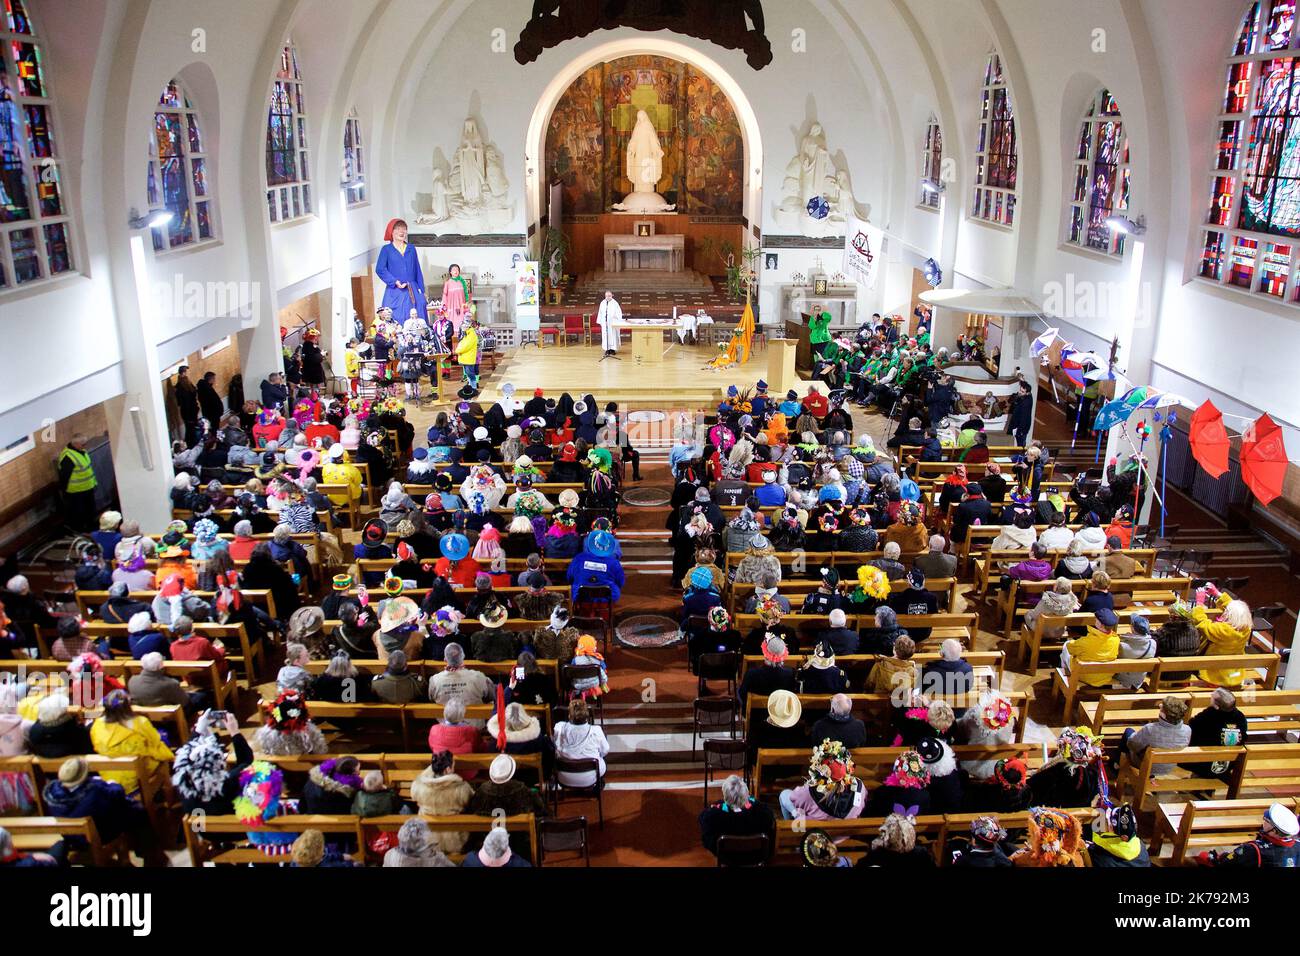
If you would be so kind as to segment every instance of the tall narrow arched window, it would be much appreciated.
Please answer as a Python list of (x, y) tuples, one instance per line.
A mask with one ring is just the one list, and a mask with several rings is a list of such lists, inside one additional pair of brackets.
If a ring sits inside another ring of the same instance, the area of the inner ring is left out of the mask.
[(1201, 278), (1261, 295), (1294, 302), (1300, 301), (1297, 255), (1300, 239), (1300, 48), (1296, 32), (1295, 0), (1254, 0), (1246, 8), (1229, 50), (1224, 98), (1214, 122), (1216, 146), (1208, 207), (1200, 235), (1197, 273)]
[(147, 183), (150, 212), (172, 212), (169, 223), (152, 229), (154, 250), (161, 251), (215, 238), (214, 202), (208, 177), (208, 159), (200, 119), (188, 95), (178, 80), (172, 80), (164, 89), (155, 113), (153, 134), (150, 139), (150, 154)]
[(942, 133), (938, 120), (932, 115), (928, 121), (922, 156), (920, 188), (920, 205), (938, 210), (941, 198), (940, 185), (943, 181), (942, 171), (943, 153), (943, 144)]
[(1108, 217), (1128, 210), (1130, 206), (1129, 146), (1118, 104), (1109, 91), (1103, 88), (1094, 97), (1084, 117), (1074, 158), (1073, 190), (1069, 208), (1068, 242), (1120, 257), (1124, 249), (1124, 234), (1107, 226)]
[(41, 38), (26, 12), (23, 0), (4, 0), (3, 18), (0, 22), (0, 245), (0, 289), (7, 289), (74, 271), (71, 243), (71, 224), (61, 183), (59, 155), (53, 125), (53, 102), (46, 78), (46, 66)]
[(356, 110), (353, 109), (346, 120), (344, 133), (343, 186), (349, 207), (366, 203), (367, 195), (366, 176), (367, 172), (361, 128)]
[(1012, 102), (999, 55), (995, 52), (988, 57), (982, 88), (981, 110), (977, 143), (975, 182), (971, 212), (971, 218), (1008, 226), (1013, 225), (1015, 220), (1017, 171), (1018, 160), (1016, 127)]
[(285, 42), (273, 87), (268, 116), (266, 158), (267, 197), (269, 217), (272, 222), (283, 222), (311, 215), (313, 211), (304, 89), (295, 48), (290, 40)]

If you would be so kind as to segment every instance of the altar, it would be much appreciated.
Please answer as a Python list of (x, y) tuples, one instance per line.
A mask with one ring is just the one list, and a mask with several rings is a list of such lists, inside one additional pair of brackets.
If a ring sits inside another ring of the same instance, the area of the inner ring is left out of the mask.
[(629, 270), (650, 270), (682, 273), (685, 269), (685, 235), (649, 235), (617, 234), (606, 235), (604, 240), (605, 258), (605, 271), (610, 272), (621, 272)]
[(678, 323), (671, 319), (626, 318), (612, 324), (615, 329), (630, 331), (632, 342), (632, 356), (637, 365), (662, 364), (665, 354), (664, 331), (674, 332), (678, 327)]

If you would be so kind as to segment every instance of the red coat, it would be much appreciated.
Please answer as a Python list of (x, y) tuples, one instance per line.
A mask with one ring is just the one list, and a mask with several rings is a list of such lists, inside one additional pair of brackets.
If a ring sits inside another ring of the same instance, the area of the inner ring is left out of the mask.
[(809, 412), (813, 417), (819, 420), (827, 415), (829, 411), (829, 402), (826, 396), (819, 393), (815, 394), (810, 393), (803, 400), (802, 404), (805, 410)]
[[(453, 754), (467, 754), (477, 752), (484, 748), (481, 740), (482, 734), (479, 729), (469, 724), (450, 725), (439, 721), (431, 727), (428, 738), (430, 752), (435, 753), (445, 750)], [(473, 779), (476, 775), (474, 771), (464, 772), (457, 770), (460, 777), (467, 781)]]
[(475, 587), (477, 575), (481, 572), (481, 566), (477, 560), (467, 557), (452, 565), (449, 580), (454, 585), (470, 589)]
[(271, 440), (278, 440), (284, 428), (284, 420), (278, 420), (268, 425), (258, 424), (253, 426), (252, 432), (255, 443), (259, 447), (264, 447), (267, 442)]

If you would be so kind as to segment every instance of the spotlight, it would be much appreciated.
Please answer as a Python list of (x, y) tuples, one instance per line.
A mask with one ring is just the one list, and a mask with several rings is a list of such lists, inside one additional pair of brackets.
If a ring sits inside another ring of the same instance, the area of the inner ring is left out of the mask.
[(1107, 217), (1104, 224), (1113, 232), (1135, 235), (1143, 235), (1147, 230), (1145, 216), (1139, 216), (1136, 221), (1122, 215), (1117, 214)]
[(174, 217), (174, 213), (169, 210), (160, 210), (142, 217), (134, 207), (130, 211), (128, 223), (130, 228), (134, 230), (148, 228), (154, 228), (162, 226), (170, 222)]

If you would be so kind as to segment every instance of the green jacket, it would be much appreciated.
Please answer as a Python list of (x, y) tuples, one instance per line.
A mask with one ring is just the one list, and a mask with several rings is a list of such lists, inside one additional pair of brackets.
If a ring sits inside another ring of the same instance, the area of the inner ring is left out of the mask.
[(809, 326), (811, 331), (810, 340), (813, 345), (830, 342), (829, 327), (833, 319), (829, 312), (824, 312), (810, 319)]

